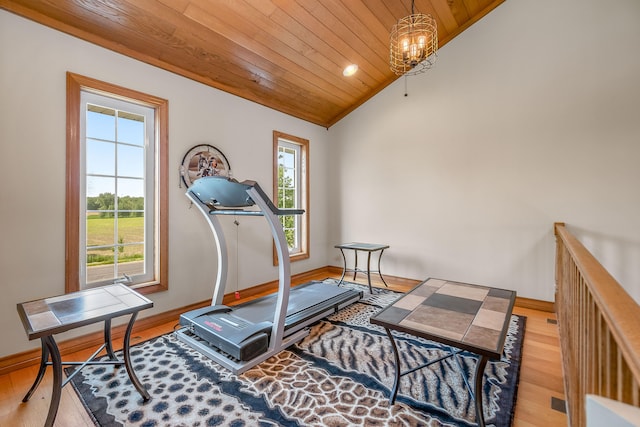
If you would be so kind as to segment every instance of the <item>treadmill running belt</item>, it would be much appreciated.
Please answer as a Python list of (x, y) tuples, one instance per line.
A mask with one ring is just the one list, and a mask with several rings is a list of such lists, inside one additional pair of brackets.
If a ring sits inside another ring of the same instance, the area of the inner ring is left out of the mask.
[[(320, 282), (311, 282), (291, 288), (287, 310), (287, 317), (295, 314), (337, 296), (345, 293), (347, 289), (333, 285)], [(233, 307), (233, 314), (238, 317), (256, 323), (272, 319), (277, 300), (277, 294), (272, 294), (257, 300), (251, 301), (247, 303)]]

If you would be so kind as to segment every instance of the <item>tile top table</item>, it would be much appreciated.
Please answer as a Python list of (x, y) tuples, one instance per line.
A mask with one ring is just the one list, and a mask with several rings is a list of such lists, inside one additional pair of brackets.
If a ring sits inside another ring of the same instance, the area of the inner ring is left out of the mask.
[[(474, 353), (479, 356), (475, 374), (475, 387), (476, 417), (479, 425), (484, 426), (481, 392), (482, 376), (488, 359), (499, 359), (502, 354), (516, 295), (514, 291), (437, 279), (429, 279), (420, 284), (375, 315), (371, 317), (370, 322), (384, 327), (391, 341), (396, 365), (396, 377), (391, 399), (392, 404), (397, 394), (400, 377), (435, 362), (431, 362), (401, 374), (397, 348), (391, 330), (400, 331)], [(447, 357), (455, 356), (455, 352)]]
[[(338, 285), (342, 283), (344, 277), (347, 272), (354, 272), (353, 279), (355, 280), (358, 272), (366, 273), (370, 292), (372, 292), (372, 288), (370, 276), (371, 272), (378, 273), (385, 286), (388, 286), (381, 273), (380, 268), (380, 263), (384, 250), (389, 248), (389, 245), (369, 243), (361, 243), (354, 242), (350, 243), (345, 243), (336, 245), (333, 247), (340, 249), (343, 258), (344, 266), (342, 275)], [(358, 251), (363, 251), (368, 253), (367, 264), (366, 270), (360, 269), (358, 267)], [(354, 268), (352, 269), (347, 268), (347, 263), (344, 251), (345, 249), (350, 250), (354, 250), (355, 254)], [(372, 271), (370, 268), (371, 253), (380, 251), (378, 259), (378, 270)]]
[[(28, 401), (38, 386), (44, 376), (47, 366), (52, 365), (54, 379), (52, 397), (45, 426), (52, 426), (57, 414), (62, 388), (83, 367), (90, 364), (106, 364), (117, 365), (124, 364), (132, 382), (145, 401), (151, 398), (136, 376), (131, 366), (129, 351), (132, 328), (139, 311), (153, 307), (153, 302), (123, 284), (115, 284), (18, 304), (17, 309), (29, 340), (40, 338), (42, 354), (39, 372), (31, 388), (25, 396), (23, 402)], [(104, 343), (86, 362), (63, 362), (53, 335), (83, 326), (104, 321)], [(119, 360), (114, 353), (111, 338), (111, 318), (131, 314), (124, 338), (123, 361)], [(62, 377), (62, 365), (81, 365), (64, 383)], [(92, 360), (105, 348), (110, 359), (109, 361), (98, 361)]]

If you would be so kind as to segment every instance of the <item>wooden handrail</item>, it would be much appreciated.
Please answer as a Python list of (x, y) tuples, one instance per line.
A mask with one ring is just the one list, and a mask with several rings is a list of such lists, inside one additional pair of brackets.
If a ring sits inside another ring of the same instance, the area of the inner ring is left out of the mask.
[(586, 426), (585, 399), (586, 394), (594, 394), (636, 406), (640, 406), (640, 307), (611, 275), (579, 241), (568, 231), (563, 223), (556, 223), (554, 227), (556, 238), (556, 301), (564, 374), (565, 390), (567, 398), (569, 422), (571, 426)]

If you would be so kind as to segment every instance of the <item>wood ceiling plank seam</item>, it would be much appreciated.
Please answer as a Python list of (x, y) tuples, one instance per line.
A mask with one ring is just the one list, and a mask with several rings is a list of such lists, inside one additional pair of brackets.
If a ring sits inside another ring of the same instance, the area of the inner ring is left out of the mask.
[(424, 13), (430, 10), (435, 11), (433, 17), (437, 19), (439, 39), (444, 38), (450, 33), (455, 32), (460, 25), (448, 5), (448, 0), (428, 0), (431, 7), (423, 9), (416, 9), (421, 12)]
[(279, 10), (279, 7), (275, 5), (272, 1), (268, 0), (258, 0), (254, 1), (248, 0), (243, 0), (251, 4), (250, 5), (264, 15), (268, 19), (272, 19), (273, 14)]
[(179, 13), (183, 13), (190, 1), (191, 0), (159, 0), (157, 1), (161, 3), (167, 7), (168, 7), (174, 10)]
[[(289, 30), (298, 37), (302, 39), (306, 39), (320, 50), (325, 56), (329, 56), (331, 53), (336, 54), (336, 49), (312, 32), (300, 22), (294, 20), (284, 11), (280, 9), (272, 15), (272, 19), (284, 26), (286, 22), (290, 22)], [(369, 88), (379, 85), (379, 81), (366, 72), (368, 67), (364, 67), (362, 61), (353, 60), (348, 62), (345, 56), (340, 53), (340, 58), (344, 58), (340, 67), (337, 60), (332, 60), (334, 67), (334, 74), (340, 75), (345, 66), (352, 62), (357, 63), (365, 75), (358, 73), (358, 78), (362, 80), (364, 85)], [(349, 80), (350, 86), (354, 85)], [(359, 91), (360, 95), (363, 92)]]
[(375, 7), (376, 15), (379, 13), (384, 13), (384, 10), (388, 10), (391, 16), (390, 22), (388, 22), (389, 28), (395, 24), (399, 19), (409, 14), (411, 10), (411, 0), (372, 0), (367, 2), (369, 8)]
[[(252, 46), (251, 51), (261, 57), (265, 58), (278, 67), (283, 72), (277, 77), (284, 78), (289, 78), (286, 76), (294, 76), (303, 86), (305, 82), (314, 86), (321, 90), (326, 90), (330, 91), (327, 95), (335, 98), (341, 104), (350, 101), (352, 97), (342, 87), (338, 87), (331, 83), (327, 86), (328, 79), (317, 75), (317, 73), (310, 73), (316, 78), (310, 79), (302, 66), (279, 52), (274, 50), (273, 46), (267, 45), (260, 37), (248, 38), (242, 31), (237, 32), (237, 26), (233, 27), (206, 11), (202, 11), (202, 16), (199, 17), (192, 14), (188, 14), (194, 19), (198, 19), (201, 24), (209, 28), (215, 28), (215, 32), (227, 38), (241, 46)], [(274, 41), (274, 44), (280, 46), (287, 46), (277, 40), (273, 39), (268, 39)], [(308, 65), (312, 65), (311, 62), (302, 56), (303, 62)], [(274, 60), (272, 52), (276, 52), (279, 61)], [(229, 11), (225, 10), (224, 16), (228, 16)]]
[(463, 24), (471, 19), (471, 16), (463, 0), (447, 0), (448, 5), (451, 10), (459, 25)]
[(463, 2), (468, 12), (469, 16), (474, 16), (481, 8), (481, 7), (478, 0), (463, 0)]
[(392, 25), (386, 26), (372, 11), (364, 2), (358, 2), (350, 0), (343, 0), (342, 3), (345, 8), (349, 9), (349, 11), (364, 21), (369, 23), (369, 29), (373, 35), (377, 38), (378, 41), (388, 47), (389, 42), (390, 32)]
[[(354, 51), (361, 52), (361, 56), (376, 69), (388, 66), (387, 60), (380, 57), (380, 55), (372, 50), (358, 38), (353, 38), (353, 32), (349, 29), (343, 26), (328, 9), (315, 0), (298, 0), (298, 2), (307, 12), (307, 16), (313, 17), (315, 31), (320, 33), (338, 36), (333, 39), (340, 50), (348, 50), (353, 49)], [(358, 43), (347, 43), (346, 40), (353, 40)], [(309, 19), (304, 22), (312, 22)]]
[[(380, 57), (382, 61), (386, 63), (388, 59), (387, 51), (388, 41), (381, 41), (370, 29), (376, 25), (369, 25), (362, 19), (363, 17), (352, 13), (350, 9), (346, 7), (341, 0), (325, 0), (327, 9), (344, 27), (352, 32), (354, 36), (358, 38), (374, 52)], [(374, 22), (380, 22), (376, 20)]]

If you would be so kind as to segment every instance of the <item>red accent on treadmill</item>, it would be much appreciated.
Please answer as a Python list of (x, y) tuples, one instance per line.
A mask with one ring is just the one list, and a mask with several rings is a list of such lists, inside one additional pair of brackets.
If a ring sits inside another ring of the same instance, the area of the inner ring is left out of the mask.
[(210, 328), (215, 330), (219, 332), (222, 331), (222, 326), (216, 323), (209, 321), (204, 321), (205, 325), (209, 326)]

